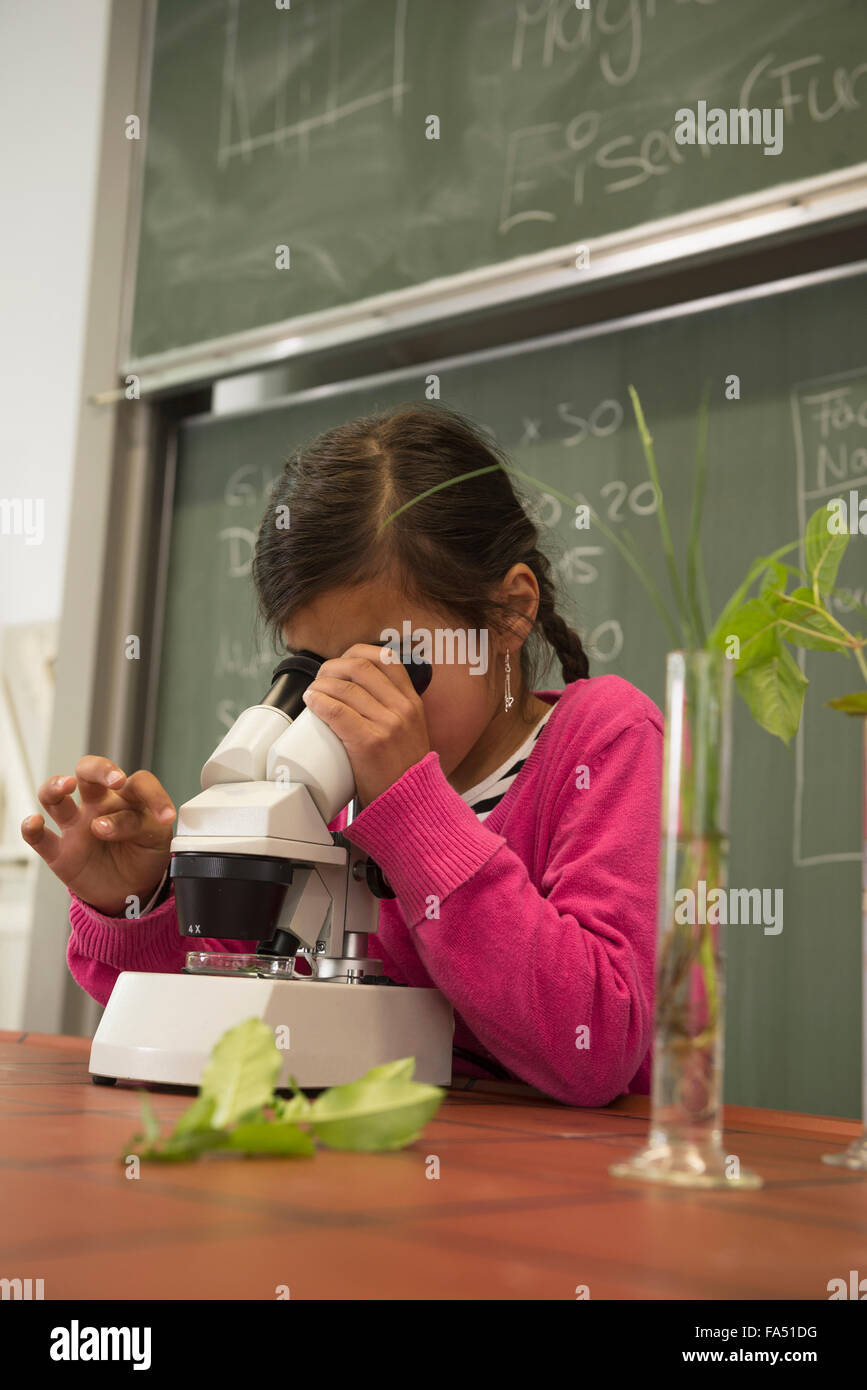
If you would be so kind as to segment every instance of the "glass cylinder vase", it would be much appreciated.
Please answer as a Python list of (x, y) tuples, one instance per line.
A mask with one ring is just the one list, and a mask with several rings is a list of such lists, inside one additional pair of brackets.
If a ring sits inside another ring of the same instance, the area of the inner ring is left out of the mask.
[(761, 1187), (762, 1178), (742, 1170), (738, 1156), (723, 1152), (721, 1123), (724, 1061), (724, 924), (729, 918), (721, 903), (727, 891), (732, 664), (721, 652), (673, 651), (667, 656), (665, 728), (659, 880), (655, 1015), (650, 1136), (647, 1146), (628, 1160), (611, 1166), (612, 1176), (690, 1187)]
[(861, 780), (862, 802), (861, 831), (862, 838), (861, 907), (862, 1048), (862, 1133), (843, 1151), (822, 1155), (823, 1162), (860, 1171), (867, 1171), (867, 716), (855, 716), (861, 720), (862, 758), (862, 775)]

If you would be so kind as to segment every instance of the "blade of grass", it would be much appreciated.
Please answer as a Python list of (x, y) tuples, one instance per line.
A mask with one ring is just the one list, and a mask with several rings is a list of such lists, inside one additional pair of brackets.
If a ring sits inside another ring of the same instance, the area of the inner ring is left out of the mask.
[[(634, 554), (618, 535), (605, 525), (591, 506), (590, 515), (593, 523), (601, 532), (614, 545), (641, 582), (654, 605), (675, 644), (680, 641), (676, 625), (672, 620), (658, 587), (638, 556)], [(530, 483), (574, 509), (576, 505), (575, 501), (556, 489), (515, 468), (511, 468), (507, 471)]]
[(647, 466), (657, 497), (657, 515), (665, 558), (679, 619), (683, 630), (684, 646), (689, 649), (696, 646), (696, 636), (693, 630), (689, 609), (680, 581), (664, 499), (653, 447), (653, 440), (646, 423), (640, 401), (633, 385), (628, 388), (632, 402)]
[(431, 487), (422, 492), (384, 519), (378, 528), (377, 535), (394, 519), (419, 501), (439, 491), (471, 478), (495, 471), (503, 466), (499, 463), (495, 463), (446, 480)]
[[(698, 436), (696, 450), (696, 464), (687, 553), (687, 591), (699, 644), (703, 646), (706, 641), (709, 621), (706, 617), (707, 598), (700, 545), (700, 533), (706, 482), (707, 449), (709, 418), (710, 381), (706, 381), (699, 411)], [(705, 612), (702, 611), (702, 598), (705, 603)]]

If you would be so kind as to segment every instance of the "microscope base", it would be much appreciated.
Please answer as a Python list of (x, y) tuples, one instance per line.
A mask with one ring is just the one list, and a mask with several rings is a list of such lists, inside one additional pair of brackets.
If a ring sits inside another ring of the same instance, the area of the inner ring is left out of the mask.
[(321, 1088), (357, 1081), (370, 1067), (408, 1056), (416, 1057), (415, 1081), (448, 1086), (452, 1078), (453, 1007), (437, 989), (300, 980), (287, 981), (143, 972), (120, 973), (93, 1039), (88, 1070), (96, 1076), (123, 1081), (198, 1086), (212, 1048), (226, 1030), (253, 1016), (275, 1029), (282, 1027), (287, 1043), (277, 1087), (287, 1087), (290, 1073), (300, 1087)]

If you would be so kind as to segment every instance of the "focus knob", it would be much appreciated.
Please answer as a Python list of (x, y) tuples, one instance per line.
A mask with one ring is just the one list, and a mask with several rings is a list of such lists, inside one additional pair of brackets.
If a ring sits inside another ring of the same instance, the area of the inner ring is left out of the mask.
[(368, 887), (373, 895), (382, 899), (394, 899), (396, 894), (389, 884), (380, 866), (373, 860), (368, 858), (365, 865), (365, 879)]

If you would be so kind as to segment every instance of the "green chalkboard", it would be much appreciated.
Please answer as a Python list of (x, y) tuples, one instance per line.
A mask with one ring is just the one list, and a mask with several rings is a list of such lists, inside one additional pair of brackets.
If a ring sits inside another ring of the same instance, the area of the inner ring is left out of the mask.
[[(153, 768), (178, 803), (198, 792), (200, 768), (237, 713), (264, 693), (275, 657), (253, 649), (250, 553), (268, 488), (290, 450), (331, 424), (403, 401), (423, 398), (427, 374), (439, 375), (442, 399), (494, 432), (519, 469), (540, 481), (527, 489), (560, 575), (569, 613), (594, 651), (593, 672), (615, 671), (663, 701), (666, 637), (650, 603), (604, 536), (574, 530), (572, 514), (546, 488), (587, 500), (650, 551), (663, 583), (652, 496), (627, 395), (629, 382), (637, 386), (652, 430), (678, 537), (687, 528), (697, 404), (706, 379), (712, 390), (705, 544), (713, 609), (718, 611), (755, 557), (794, 539), (821, 501), (854, 487), (867, 491), (867, 266), (862, 273), (782, 291), (752, 292), (724, 306), (700, 307), (583, 335), (574, 333), (274, 404), (257, 412), (188, 421), (181, 430)], [(740, 701), (736, 702), (731, 885), (784, 890), (783, 930), (775, 936), (745, 925), (729, 929), (727, 1098), (733, 1102), (833, 1114), (858, 1115), (860, 1066), (859, 723), (826, 709), (825, 701), (860, 685), (854, 662), (809, 652), (805, 668), (811, 681), (801, 736), (790, 749), (755, 726)], [(867, 603), (867, 538), (851, 542), (839, 583)], [(726, 399), (723, 382), (734, 373), (740, 380), (740, 399)], [(844, 622), (847, 600), (835, 600)]]
[[(597, 0), (581, 11), (571, 0), (296, 0), (288, 8), (255, 0), (159, 0), (146, 138), (146, 157), (131, 357), (136, 360), (585, 240), (859, 163), (867, 150), (867, 6), (860, 0)], [(780, 152), (766, 156), (764, 144), (678, 144), (676, 111), (700, 107), (781, 111)]]

